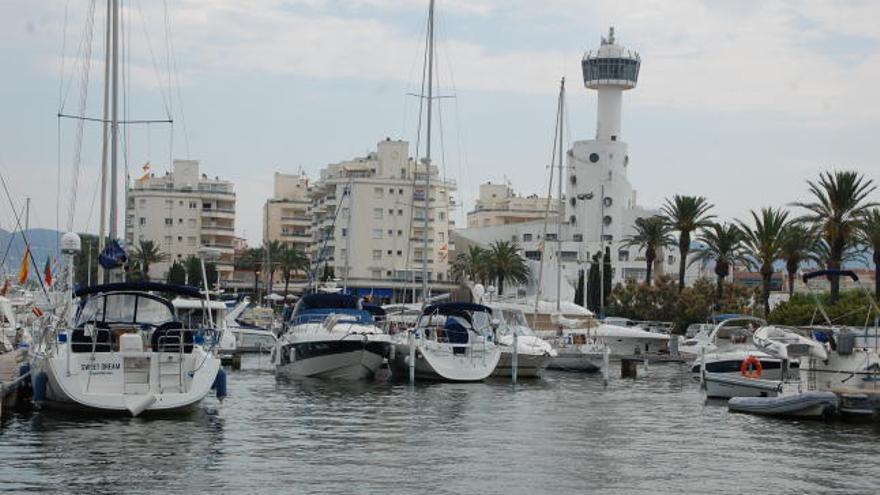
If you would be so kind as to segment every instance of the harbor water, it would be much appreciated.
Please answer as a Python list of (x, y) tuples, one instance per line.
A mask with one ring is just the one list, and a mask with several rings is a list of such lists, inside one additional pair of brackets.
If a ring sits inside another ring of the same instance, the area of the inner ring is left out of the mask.
[(436, 493), (696, 493), (877, 493), (880, 458), (880, 425), (864, 423), (781, 420), (729, 413), (723, 403), (707, 403), (681, 364), (653, 365), (637, 379), (614, 379), (603, 389), (601, 376), (548, 372), (544, 380), (522, 380), (515, 387), (503, 379), (476, 384), (331, 383), (316, 381), (277, 382), (265, 357), (246, 357), (242, 371), (229, 372), (230, 396), (221, 404), (211, 396), (192, 414), (172, 417), (101, 417), (50, 411), (17, 411), (5, 417), (0, 432), (0, 491), (70, 493)]

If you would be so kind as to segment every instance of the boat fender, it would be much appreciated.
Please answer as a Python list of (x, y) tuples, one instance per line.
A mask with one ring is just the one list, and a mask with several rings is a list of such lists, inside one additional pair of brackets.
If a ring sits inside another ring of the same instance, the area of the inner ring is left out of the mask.
[(742, 376), (752, 379), (757, 379), (761, 377), (763, 372), (763, 367), (758, 357), (751, 355), (743, 360), (741, 364), (740, 369)]
[(157, 397), (152, 394), (142, 397), (136, 403), (135, 401), (138, 397), (134, 396), (125, 399), (126, 405), (132, 417), (137, 417), (151, 406), (157, 402)]
[(19, 368), (19, 377), (25, 377), (19, 384), (19, 392), (23, 392), (28, 390), (31, 385), (31, 380), (30, 376), (31, 369), (30, 364), (26, 362), (22, 364)]
[(34, 402), (38, 403), (46, 400), (46, 393), (48, 378), (45, 372), (40, 372), (33, 376), (33, 395), (32, 397)]
[(221, 401), (227, 396), (227, 376), (225, 371), (221, 367), (218, 372), (212, 385), (212, 389), (214, 389), (216, 393), (216, 397)]

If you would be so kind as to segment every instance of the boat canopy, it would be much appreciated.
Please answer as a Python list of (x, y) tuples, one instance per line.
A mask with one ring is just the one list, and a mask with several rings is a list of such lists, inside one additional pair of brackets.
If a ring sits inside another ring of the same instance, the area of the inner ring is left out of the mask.
[(159, 292), (194, 298), (203, 298), (204, 296), (198, 288), (190, 286), (178, 285), (155, 282), (142, 281), (138, 282), (128, 282), (112, 283), (83, 287), (78, 289), (74, 292), (74, 296), (79, 297), (88, 295), (115, 292)]
[(492, 309), (483, 305), (474, 303), (458, 302), (451, 302), (447, 303), (441, 303), (428, 306), (423, 310), (423, 314), (427, 315), (432, 314), (436, 314), (457, 316), (471, 312), (483, 312), (492, 314)]
[(341, 308), (358, 309), (362, 309), (360, 298), (346, 294), (336, 293), (316, 293), (303, 296), (298, 304), (298, 311), (302, 311), (312, 309), (336, 309)]

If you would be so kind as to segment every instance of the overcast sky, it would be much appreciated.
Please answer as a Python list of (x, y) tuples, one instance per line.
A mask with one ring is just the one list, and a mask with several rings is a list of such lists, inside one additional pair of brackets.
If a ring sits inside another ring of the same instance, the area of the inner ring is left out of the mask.
[[(880, 129), (880, 2), (667, 1), (497, 0), (438, 0), (438, 41), (441, 94), (456, 96), (442, 101), (442, 147), (435, 148), (435, 162), (445, 157), (444, 174), (458, 181), (460, 202), (470, 210), (480, 182), (508, 180), (520, 194), (545, 192), (559, 77), (568, 78), (568, 141), (594, 137), (596, 93), (583, 88), (579, 62), (585, 50), (596, 49), (608, 26), (615, 26), (619, 43), (641, 53), (640, 86), (625, 94), (622, 138), (630, 145), (630, 178), (644, 206), (656, 206), (673, 193), (703, 194), (712, 200), (720, 217), (743, 216), (750, 209), (805, 199), (805, 180), (828, 168), (854, 168), (880, 181), (876, 144)], [(169, 2), (167, 24), (161, 1), (128, 0), (125, 18), (127, 107), (129, 119), (161, 119), (171, 113), (175, 125), (131, 126), (126, 156), (133, 175), (149, 160), (155, 172), (165, 172), (170, 156), (201, 160), (203, 172), (235, 181), (238, 198), (237, 231), (255, 245), (261, 241), (261, 205), (271, 193), (272, 172), (305, 172), (314, 178), (323, 165), (366, 154), (385, 136), (415, 140), (417, 100), (407, 94), (419, 85), (427, 0), (180, 0)], [(97, 1), (90, 59), (85, 58), (90, 1), (0, 0), (0, 166), (19, 204), (27, 194), (34, 199), (31, 226), (97, 231), (96, 176), (101, 155), (97, 124), (85, 124), (80, 141), (76, 122), (67, 120), (58, 125), (57, 112), (101, 116), (104, 1)], [(12, 219), (3, 197), (0, 226), (9, 230)], [(85, 61), (91, 60), (87, 91), (81, 92)], [(77, 156), (81, 156), (75, 201), (72, 195)], [(61, 171), (60, 202), (56, 200), (59, 158)], [(72, 222), (67, 219), (72, 200), (75, 206)], [(167, 55), (171, 46), (176, 64)]]

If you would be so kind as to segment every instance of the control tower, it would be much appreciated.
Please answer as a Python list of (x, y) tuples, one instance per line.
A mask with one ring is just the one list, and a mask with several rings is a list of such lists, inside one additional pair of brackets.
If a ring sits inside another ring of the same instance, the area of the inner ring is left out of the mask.
[(622, 93), (637, 85), (641, 61), (637, 53), (629, 51), (616, 43), (614, 29), (610, 28), (607, 37), (602, 37), (598, 51), (588, 51), (581, 60), (585, 87), (598, 92), (596, 134), (594, 139), (575, 141), (568, 154), (569, 174), (567, 189), (567, 220), (573, 235), (583, 240), (587, 249), (593, 252), (608, 245), (615, 245), (632, 233), (635, 218), (646, 215), (647, 211), (637, 206), (635, 193), (627, 177), (629, 162), (628, 147), (621, 137)]
[(613, 27), (611, 27), (607, 38), (603, 37), (598, 51), (594, 53), (590, 51), (586, 53), (582, 61), (582, 67), (585, 86), (598, 91), (598, 103), (596, 139), (616, 141), (620, 135), (621, 125), (621, 115), (622, 91), (634, 88), (637, 83), (641, 61), (638, 53), (629, 51), (616, 44)]

